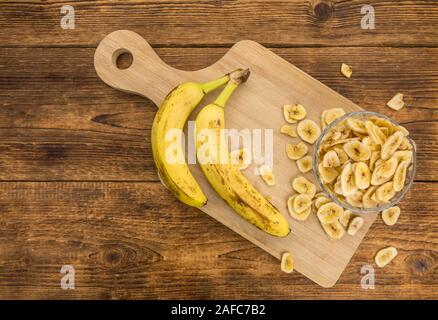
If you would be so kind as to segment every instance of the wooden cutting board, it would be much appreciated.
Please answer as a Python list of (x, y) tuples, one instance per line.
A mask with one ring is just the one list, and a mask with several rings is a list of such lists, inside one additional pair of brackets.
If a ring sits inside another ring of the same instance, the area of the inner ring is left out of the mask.
[[(361, 110), (358, 106), (256, 42), (250, 41), (239, 41), (218, 61), (205, 69), (194, 71), (184, 71), (173, 68), (162, 61), (147, 42), (138, 34), (124, 29), (110, 34), (101, 41), (95, 53), (94, 62), (97, 73), (104, 82), (117, 89), (145, 96), (159, 106), (168, 92), (181, 83), (188, 81), (205, 82), (216, 78), (237, 68), (249, 68), (251, 72), (249, 80), (239, 88), (230, 100), (226, 108), (226, 127), (239, 129), (274, 129), (274, 162), (273, 171), (276, 177), (276, 185), (272, 187), (267, 186), (260, 177), (253, 174), (254, 164), (244, 171), (248, 179), (265, 195), (271, 196), (273, 202), (288, 219), (292, 232), (286, 238), (279, 238), (269, 235), (258, 229), (239, 216), (218, 197), (209, 185), (196, 164), (189, 166), (208, 198), (208, 204), (201, 209), (206, 213), (277, 258), (287, 251), (294, 255), (296, 270), (323, 287), (329, 287), (335, 284), (371, 225), (376, 218), (375, 214), (364, 215), (365, 223), (362, 229), (353, 237), (347, 235), (337, 241), (332, 241), (327, 238), (314, 213), (304, 222), (297, 221), (289, 216), (286, 204), (287, 199), (293, 192), (291, 185), (292, 179), (300, 174), (294, 161), (288, 159), (285, 152), (285, 144), (300, 141), (280, 134), (279, 129), (285, 123), (282, 108), (283, 104), (300, 103), (306, 107), (309, 118), (319, 123), (321, 112), (326, 109), (340, 107), (347, 112)], [(132, 65), (125, 69), (119, 69), (116, 64), (117, 56), (128, 51), (133, 57)], [(209, 95), (201, 105), (203, 106), (219, 93), (220, 89)], [(316, 183), (313, 173), (309, 172), (304, 176)], [(192, 119), (199, 109), (192, 114)], [(313, 147), (308, 148), (313, 153)]]

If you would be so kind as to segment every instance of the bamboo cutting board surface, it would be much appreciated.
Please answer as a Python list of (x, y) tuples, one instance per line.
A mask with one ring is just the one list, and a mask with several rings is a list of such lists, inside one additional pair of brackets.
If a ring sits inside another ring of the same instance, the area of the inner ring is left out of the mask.
[[(205, 69), (194, 71), (184, 71), (175, 69), (163, 62), (146, 41), (138, 34), (123, 29), (110, 34), (101, 41), (95, 53), (94, 62), (97, 73), (104, 82), (117, 89), (145, 96), (159, 106), (168, 92), (181, 83), (188, 81), (205, 82), (216, 78), (237, 68), (249, 68), (251, 72), (249, 79), (233, 95), (226, 107), (226, 127), (238, 129), (273, 129), (274, 137), (274, 162), (273, 171), (276, 177), (276, 186), (269, 187), (253, 172), (256, 165), (251, 166), (243, 172), (249, 180), (265, 195), (269, 195), (274, 203), (288, 220), (292, 231), (287, 237), (279, 238), (270, 235), (260, 230), (236, 214), (211, 188), (196, 164), (189, 166), (208, 198), (208, 204), (200, 209), (277, 258), (287, 251), (294, 255), (296, 270), (323, 287), (333, 286), (340, 276), (376, 217), (376, 213), (363, 216), (366, 223), (353, 238), (346, 234), (341, 240), (332, 241), (327, 237), (313, 213), (305, 222), (296, 221), (288, 215), (286, 203), (288, 197), (294, 192), (291, 185), (293, 178), (301, 174), (298, 170), (294, 161), (288, 159), (285, 152), (286, 143), (296, 143), (300, 140), (280, 134), (279, 129), (285, 122), (282, 109), (284, 104), (300, 103), (306, 107), (308, 118), (320, 124), (320, 116), (323, 110), (342, 107), (346, 112), (361, 110), (361, 108), (264, 47), (254, 41), (239, 41), (218, 61)], [(133, 57), (132, 65), (125, 69), (119, 69), (116, 64), (117, 56), (128, 51)], [(220, 89), (212, 93), (201, 103), (201, 107), (219, 93)], [(316, 184), (316, 180), (311, 171), (303, 175)], [(311, 145), (308, 153), (314, 153)], [(192, 120), (199, 108), (191, 116)]]

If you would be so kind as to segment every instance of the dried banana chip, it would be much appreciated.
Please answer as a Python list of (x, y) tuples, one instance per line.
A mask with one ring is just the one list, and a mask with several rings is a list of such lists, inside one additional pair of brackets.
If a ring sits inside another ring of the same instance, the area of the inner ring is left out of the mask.
[(369, 160), (371, 156), (371, 152), (367, 145), (364, 144), (359, 141), (350, 141), (344, 144), (344, 150), (351, 159), (355, 161), (364, 161)]
[(332, 150), (326, 153), (323, 158), (323, 166), (327, 168), (333, 168), (341, 166), (341, 162), (338, 155), (336, 151)]
[(268, 186), (272, 186), (275, 185), (275, 177), (273, 173), (271, 168), (267, 165), (261, 165), (259, 169), (260, 174), (262, 178)]
[(337, 154), (340, 161), (341, 165), (345, 163), (349, 158), (347, 154), (341, 146), (334, 146), (333, 149)]
[(385, 161), (382, 160), (382, 162), (376, 161), (375, 168), (371, 176), (371, 184), (374, 185), (381, 185), (386, 182), (390, 180), (394, 174), (397, 168), (398, 162), (396, 158), (395, 157), (391, 157), (391, 158)]
[(355, 132), (362, 134), (368, 134), (364, 121), (358, 119), (352, 118), (348, 118), (347, 120), (346, 118), (346, 123), (349, 128)]
[(412, 146), (408, 139), (405, 137), (404, 137), (401, 144), (400, 143), (399, 150), (412, 150), (413, 147)]
[(363, 190), (368, 188), (371, 182), (371, 172), (369, 168), (366, 163), (362, 162), (358, 162), (355, 167), (354, 172), (354, 179), (355, 183), (358, 188), (359, 189)]
[(304, 177), (302, 176), (298, 176), (300, 177), (295, 178), (292, 183), (292, 186), (294, 190), (301, 194), (306, 194), (310, 196), (310, 198), (313, 198), (316, 192), (316, 186)]
[(352, 68), (348, 65), (344, 63), (342, 63), (341, 66), (341, 72), (346, 78), (350, 78), (352, 74)]
[(382, 268), (384, 267), (396, 257), (398, 253), (396, 248), (392, 247), (387, 247), (378, 251), (375, 257), (375, 261), (378, 267)]
[(381, 215), (383, 220), (386, 225), (390, 226), (395, 225), (400, 215), (400, 209), (398, 206), (394, 206), (392, 207), (387, 209), (383, 211)]
[(306, 114), (306, 109), (300, 104), (296, 104), (292, 105), (285, 105), (283, 106), (283, 110), (284, 116), (286, 121), (290, 123), (295, 123), (300, 120), (304, 119), (307, 113)]
[(320, 197), (316, 197), (316, 199), (314, 201), (314, 205), (316, 209), (319, 209), (321, 206), (330, 202), (333, 202), (330, 199), (324, 196), (318, 196)]
[(242, 149), (231, 151), (230, 154), (231, 163), (237, 165), (241, 171), (245, 169), (251, 164), (252, 158), (251, 154), (249, 150), (245, 148), (242, 148)]
[(327, 224), (321, 224), (324, 230), (331, 240), (337, 240), (341, 239), (344, 235), (345, 234), (345, 230), (342, 226), (339, 221), (335, 221), (335, 222)]
[(402, 142), (404, 137), (402, 133), (398, 131), (388, 137), (384, 144), (382, 146), (381, 153), (381, 157), (384, 161), (385, 160), (389, 159), (399, 147), (400, 146)]
[(381, 202), (382, 203), (386, 203), (390, 201), (395, 195), (394, 185), (393, 181), (389, 181), (378, 187), (375, 193), (376, 195), (377, 200)]
[(373, 208), (377, 206), (378, 204), (374, 197), (373, 197), (377, 188), (376, 186), (370, 186), (366, 191), (363, 196), (362, 199), (362, 203), (364, 208)]
[(405, 161), (409, 164), (412, 162), (413, 152), (409, 150), (404, 150), (402, 151), (398, 151), (394, 152), (393, 157), (397, 159), (398, 163)]
[(296, 128), (290, 125), (283, 125), (280, 130), (281, 133), (287, 135), (291, 137), (297, 137), (297, 135)]
[(373, 151), (371, 154), (371, 156), (369, 162), (369, 168), (371, 171), (374, 170), (376, 161), (380, 159), (380, 151)]
[[(377, 116), (368, 116), (361, 118), (350, 117), (338, 123), (326, 133), (317, 150), (317, 160), (318, 176), (326, 189), (333, 193), (338, 200), (357, 208), (376, 208), (380, 205), (386, 204), (393, 199), (396, 193), (402, 191), (405, 185), (413, 155), (413, 146), (406, 137), (409, 133), (404, 127), (394, 124), (387, 119)], [(335, 108), (323, 112), (321, 116), (322, 124), (327, 125), (343, 114), (343, 110)]]
[(345, 111), (341, 108), (333, 108), (328, 110), (327, 110), (323, 113), (324, 115), (324, 122), (327, 126), (328, 125), (335, 120), (340, 117), (344, 115), (345, 115)]
[(383, 145), (386, 140), (386, 136), (385, 135), (378, 126), (377, 126), (371, 121), (365, 121), (365, 126), (367, 130), (368, 134), (373, 142), (374, 143), (379, 145)]
[(352, 236), (354, 236), (360, 229), (363, 225), (364, 223), (364, 219), (361, 217), (354, 217), (351, 221), (348, 227), (347, 233)]
[(309, 156), (304, 156), (304, 157), (296, 161), (297, 165), (298, 168), (301, 173), (306, 173), (311, 170), (312, 170), (313, 164), (313, 160), (312, 156), (308, 155)]
[(404, 187), (407, 173), (408, 164), (406, 161), (402, 161), (398, 166), (394, 174), (393, 182), (394, 184), (394, 191), (397, 192), (401, 191)]
[(321, 133), (321, 131), (318, 125), (313, 121), (309, 119), (305, 119), (305, 120), (300, 121), (297, 126), (297, 133), (300, 138), (306, 142), (310, 144), (312, 144), (317, 140)]
[(358, 189), (354, 180), (354, 174), (353, 170), (352, 165), (351, 163), (348, 163), (344, 168), (341, 174), (340, 182), (341, 184), (342, 193), (344, 196), (348, 196), (352, 195), (357, 192)]
[(331, 183), (338, 177), (339, 173), (336, 169), (329, 167), (324, 167), (323, 163), (320, 163), (318, 167), (318, 171), (320, 176), (324, 183)]
[(352, 217), (352, 212), (349, 210), (344, 210), (340, 217), (339, 216), (339, 221), (344, 228), (347, 228), (349, 224)]
[(309, 216), (311, 211), (311, 207), (310, 207), (306, 209), (301, 212), (296, 212), (294, 208), (295, 199), (296, 199), (298, 195), (294, 195), (288, 198), (287, 204), (288, 210), (292, 218), (293, 218), (299, 221), (305, 221), (308, 217)]
[(336, 222), (342, 214), (343, 212), (343, 208), (333, 202), (329, 202), (320, 206), (317, 212), (317, 216), (321, 223), (324, 224), (328, 224)]

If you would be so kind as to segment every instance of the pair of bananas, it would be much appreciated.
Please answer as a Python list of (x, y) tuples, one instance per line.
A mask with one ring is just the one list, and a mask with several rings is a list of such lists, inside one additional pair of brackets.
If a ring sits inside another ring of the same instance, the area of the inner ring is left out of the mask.
[[(223, 90), (214, 102), (204, 107), (199, 113), (195, 122), (195, 133), (197, 156), (202, 171), (213, 188), (237, 213), (248, 221), (271, 235), (283, 237), (290, 232), (287, 220), (281, 214), (245, 177), (240, 171), (238, 165), (231, 163), (229, 151), (223, 152), (226, 147), (225, 138), (221, 137), (225, 124), (224, 108), (229, 98), (241, 83), (245, 82), (249, 76), (249, 70), (239, 69), (210, 82), (202, 83), (189, 82), (181, 84), (168, 94), (159, 109), (155, 117), (152, 128), (152, 149), (160, 180), (180, 201), (194, 207), (200, 208), (207, 203), (207, 199), (201, 188), (191, 173), (185, 160), (181, 142), (175, 144), (175, 135), (168, 134), (177, 131), (181, 133), (190, 114), (199, 104), (206, 94), (226, 84)], [(206, 130), (210, 135), (202, 135)], [(206, 155), (209, 161), (205, 161)]]

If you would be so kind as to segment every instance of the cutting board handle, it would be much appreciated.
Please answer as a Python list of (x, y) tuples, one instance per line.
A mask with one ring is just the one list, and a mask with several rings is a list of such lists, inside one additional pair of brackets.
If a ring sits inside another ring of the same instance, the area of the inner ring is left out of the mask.
[[(184, 76), (184, 71), (175, 69), (163, 62), (144, 38), (134, 32), (126, 30), (118, 30), (106, 36), (100, 43), (95, 51), (94, 60), (94, 66), (99, 77), (110, 86), (120, 90), (141, 95), (151, 99), (156, 105), (160, 105), (167, 94), (176, 86), (181, 82)], [(120, 69), (117, 65), (117, 58), (124, 53), (130, 53), (132, 56), (132, 63), (127, 69)]]

